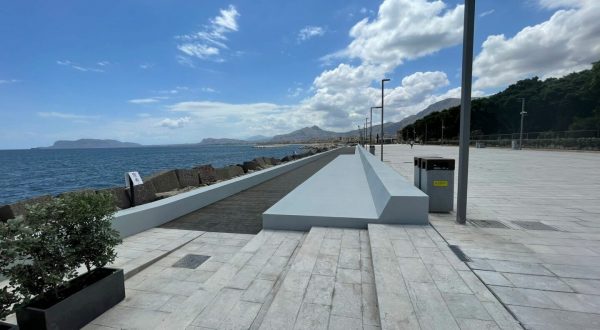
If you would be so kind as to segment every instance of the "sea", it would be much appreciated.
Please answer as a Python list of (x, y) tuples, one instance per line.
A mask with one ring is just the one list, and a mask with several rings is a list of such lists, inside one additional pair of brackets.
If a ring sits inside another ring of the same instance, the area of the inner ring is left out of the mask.
[(165, 170), (180, 168), (189, 168), (204, 164), (211, 164), (215, 167), (238, 164), (260, 156), (281, 158), (299, 152), (303, 145), (288, 145), (258, 148), (251, 145), (204, 145), (200, 146), (162, 146), (150, 147), (91, 149), (42, 149), (20, 150), (0, 150), (0, 206), (40, 195), (54, 195), (74, 190), (106, 188), (125, 185), (125, 172), (138, 171), (142, 177)]

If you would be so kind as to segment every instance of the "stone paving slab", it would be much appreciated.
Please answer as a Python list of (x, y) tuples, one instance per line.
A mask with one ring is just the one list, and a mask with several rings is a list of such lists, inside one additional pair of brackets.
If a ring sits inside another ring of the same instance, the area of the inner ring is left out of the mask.
[[(600, 324), (600, 183), (597, 168), (600, 163), (600, 153), (521, 150), (487, 148), (470, 150), (468, 217), (472, 219), (495, 220), (507, 225), (506, 229), (480, 228), (470, 225), (455, 224), (455, 214), (430, 214), (430, 222), (449, 244), (458, 245), (471, 260), (468, 265), (525, 327), (535, 329), (598, 329)], [(409, 179), (413, 176), (412, 160), (415, 155), (434, 155), (457, 159), (458, 147), (415, 146), (413, 150), (403, 145), (391, 145), (384, 148), (384, 159), (395, 169)], [(536, 221), (556, 229), (556, 231), (524, 229), (514, 221)]]
[(260, 325), (260, 329), (379, 329), (380, 325), (375, 288), (372, 279), (373, 270), (369, 250), (370, 249), (369, 238), (365, 230), (313, 227), (306, 237), (292, 264)]
[(432, 227), (370, 224), (368, 232), (370, 238), (374, 275), (382, 329), (457, 329), (481, 326), (490, 329), (520, 329), (520, 326), (488, 290), (452, 252), (439, 234)]

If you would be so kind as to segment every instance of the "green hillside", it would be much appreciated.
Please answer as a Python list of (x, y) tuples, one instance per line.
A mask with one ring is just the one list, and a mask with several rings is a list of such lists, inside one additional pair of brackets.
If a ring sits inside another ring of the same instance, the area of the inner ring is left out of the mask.
[[(515, 133), (519, 131), (520, 122), (521, 98), (526, 98), (525, 109), (527, 113), (525, 119), (524, 132), (551, 132), (573, 130), (600, 130), (600, 62), (594, 62), (592, 69), (570, 74), (561, 78), (550, 78), (543, 81), (536, 77), (520, 81), (497, 94), (488, 97), (472, 100), (471, 136), (481, 135)], [(403, 137), (413, 137), (413, 128), (416, 132), (416, 137), (420, 140), (425, 137), (425, 129), (427, 126), (427, 140), (437, 140), (441, 138), (441, 131), (442, 119), (444, 123), (444, 139), (457, 139), (459, 132), (459, 117), (460, 107), (458, 106), (427, 116), (404, 128), (401, 132)]]

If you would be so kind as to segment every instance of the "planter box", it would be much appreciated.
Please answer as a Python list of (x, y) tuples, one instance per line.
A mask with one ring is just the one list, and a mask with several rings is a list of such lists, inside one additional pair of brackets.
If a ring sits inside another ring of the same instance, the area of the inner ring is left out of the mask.
[(19, 328), (23, 330), (36, 329), (79, 329), (84, 326), (121, 301), (125, 298), (124, 274), (122, 269), (100, 268), (91, 271), (70, 281), (67, 286), (59, 290), (59, 299), (54, 296), (46, 295), (37, 298), (16, 311)]
[(8, 323), (0, 321), (0, 330), (18, 330), (19, 328), (19, 327), (10, 323)]

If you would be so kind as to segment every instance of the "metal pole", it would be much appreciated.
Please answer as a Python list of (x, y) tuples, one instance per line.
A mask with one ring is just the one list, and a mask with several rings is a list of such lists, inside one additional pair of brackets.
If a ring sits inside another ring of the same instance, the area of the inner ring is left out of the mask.
[(367, 129), (368, 125), (367, 127), (368, 123), (368, 117), (366, 117), (365, 120), (364, 132), (365, 140), (365, 145), (366, 145)]
[(369, 145), (372, 145), (372, 119), (373, 107), (371, 107), (370, 110), (370, 122), (369, 139)]
[(523, 133), (524, 115), (526, 114), (525, 109), (525, 98), (521, 98), (522, 102), (522, 108), (520, 113), (521, 115), (520, 130), (519, 149), (520, 151), (522, 148)]
[(441, 134), (441, 143), (443, 146), (444, 132), (444, 121), (442, 118)]
[(422, 144), (426, 144), (427, 143), (427, 139), (428, 127), (426, 122), (425, 127), (425, 138), (423, 142), (425, 142)]
[(360, 129), (360, 125), (357, 125), (358, 129), (359, 139), (358, 138), (358, 143), (361, 144), (362, 137), (361, 134), (362, 134)]
[(463, 42), (462, 74), (461, 91), (460, 131), (459, 150), (458, 186), (457, 201), (457, 216), (456, 221), (461, 224), (465, 224), (467, 217), (466, 213), (467, 203), (468, 169), (469, 160), (470, 128), (471, 106), (472, 71), (473, 55), (474, 24), (475, 4), (475, 0), (465, 0), (464, 19)]
[(386, 79), (382, 79), (381, 84), (381, 136), (380, 134), (381, 142), (381, 147), (380, 151), (381, 155), (380, 154), (382, 163), (383, 162), (383, 158), (384, 130), (384, 84), (386, 81), (390, 81), (390, 79), (384, 78)]

